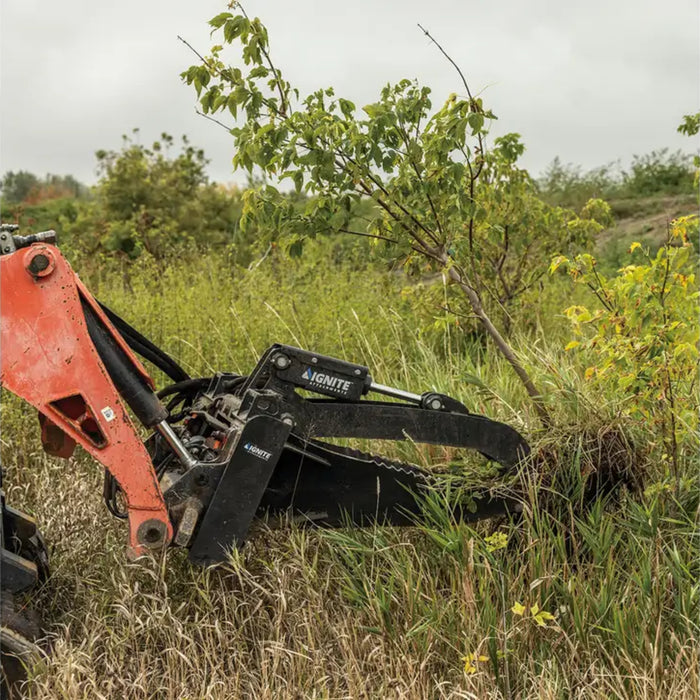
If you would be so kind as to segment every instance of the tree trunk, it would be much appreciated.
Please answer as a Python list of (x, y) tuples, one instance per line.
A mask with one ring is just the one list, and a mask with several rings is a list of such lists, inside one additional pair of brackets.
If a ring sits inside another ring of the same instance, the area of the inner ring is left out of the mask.
[(439, 257), (451, 279), (456, 282), (465, 294), (475, 314), (480, 320), (500, 351), (512, 367), (525, 388), (532, 401), (533, 405), (543, 427), (547, 428), (552, 426), (552, 419), (544, 403), (542, 395), (537, 389), (529, 375), (518, 359), (514, 351), (495, 326), (483, 307), (480, 297), (464, 276), (454, 265), (446, 253), (442, 253)]

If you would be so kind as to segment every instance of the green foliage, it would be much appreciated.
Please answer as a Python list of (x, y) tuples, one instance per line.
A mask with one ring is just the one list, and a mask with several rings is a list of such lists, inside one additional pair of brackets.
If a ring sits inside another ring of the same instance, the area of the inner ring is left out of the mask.
[[(407, 79), (383, 87), (378, 100), (359, 109), (351, 100), (335, 95), (333, 88), (321, 88), (301, 98), (271, 60), (267, 30), (258, 18), (250, 20), (238, 3), (234, 12), (222, 12), (209, 22), (226, 44), (238, 44), (244, 67), (229, 66), (221, 59), (222, 45), (216, 45), (205, 58), (182, 73), (183, 80), (194, 87), (204, 114), (227, 112), (241, 123), (230, 130), (235, 147), (234, 165), (250, 172), (258, 168), (266, 177), (291, 181), (297, 191), (311, 195), (303, 212), (297, 211), (272, 183), (246, 193), (242, 223), (281, 234), (291, 255), (300, 256), (306, 239), (336, 231), (368, 237), (390, 245), (409, 270), (443, 270), (459, 290), (453, 297), (457, 313), (474, 314), (525, 387), (543, 424), (549, 421), (542, 395), (491, 318), (493, 310), (506, 312), (510, 302), (545, 277), (547, 256), (561, 243), (574, 247), (586, 242), (599, 227), (592, 219), (578, 219), (573, 212), (552, 209), (539, 200), (533, 181), (516, 163), (525, 148), (515, 132), (495, 139), (488, 151), (484, 141), (495, 115), (472, 93), (459, 70), (465, 95), (451, 94), (439, 108), (433, 109), (430, 89)], [(350, 229), (351, 215), (357, 204), (368, 197), (377, 205), (362, 231)]]
[(700, 112), (693, 113), (695, 114), (684, 115), (683, 120), (677, 128), (678, 132), (687, 136), (692, 136), (697, 135), (700, 131)]
[(644, 197), (659, 193), (669, 195), (693, 193), (695, 188), (693, 182), (693, 160), (691, 156), (680, 151), (671, 152), (667, 149), (661, 149), (642, 156), (634, 156), (629, 172), (624, 173), (622, 187), (634, 196)]
[(36, 204), (21, 204), (11, 205), (3, 202), (0, 211), (0, 220), (6, 223), (14, 223), (20, 225), (24, 233), (53, 229), (61, 235), (62, 229), (61, 222), (69, 223), (75, 221), (81, 208), (85, 206), (87, 202), (70, 197), (46, 200)]
[[(352, 101), (335, 95), (333, 88), (320, 89), (301, 98), (271, 61), (267, 31), (258, 18), (250, 19), (241, 11), (218, 14), (210, 23), (226, 44), (239, 43), (244, 67), (228, 66), (221, 60), (222, 45), (215, 46), (203, 63), (192, 66), (181, 75), (196, 89), (204, 113), (228, 112), (242, 123), (231, 130), (235, 148), (234, 165), (250, 171), (257, 168), (270, 177), (291, 181), (297, 191), (312, 195), (303, 211), (297, 211), (271, 183), (246, 194), (242, 226), (254, 223), (282, 235), (292, 256), (301, 253), (304, 239), (333, 231), (366, 235), (391, 246), (394, 257), (407, 263), (408, 269), (424, 271), (424, 258), (439, 269), (458, 265), (482, 297), (489, 296), (494, 306), (506, 305), (546, 273), (545, 261), (558, 242), (583, 243), (596, 227), (576, 220), (574, 213), (547, 207), (537, 197), (533, 181), (516, 163), (524, 148), (516, 133), (497, 138), (488, 152), (482, 140), (496, 116), (468, 92), (463, 97), (452, 93), (442, 106), (434, 110), (430, 89), (407, 79), (383, 88), (377, 101), (358, 109)], [(364, 227), (354, 231), (350, 226), (352, 208), (365, 198), (376, 202)]]
[[(695, 136), (700, 132), (700, 112), (688, 115), (684, 115), (683, 122), (677, 127), (677, 131), (682, 134), (686, 135), (690, 137)], [(700, 154), (696, 153), (693, 158), (693, 163), (695, 171), (693, 185), (694, 183), (695, 194), (700, 197), (700, 193), (699, 189), (700, 183)]]
[(672, 222), (667, 242), (653, 256), (636, 241), (629, 247), (630, 262), (613, 277), (607, 278), (598, 270), (596, 260), (588, 253), (571, 259), (561, 256), (552, 261), (552, 271), (564, 265), (574, 281), (589, 288), (599, 304), (595, 307), (576, 305), (566, 310), (577, 337), (566, 348), (584, 351), (591, 364), (585, 372), (586, 379), (613, 390), (626, 398), (620, 407), (633, 418), (644, 421), (657, 435), (665, 457), (677, 471), (680, 448), (692, 449), (696, 444), (698, 408), (695, 386), (697, 375), (699, 328), (697, 311), (699, 294), (695, 281), (696, 258), (691, 241), (698, 231), (698, 217), (686, 217)]
[(556, 157), (537, 181), (538, 190), (542, 198), (547, 202), (553, 205), (570, 207), (578, 210), (590, 199), (595, 198), (610, 199), (620, 178), (616, 165), (612, 164), (603, 166), (584, 172), (581, 167), (562, 163), (559, 157)]
[[(537, 382), (553, 388), (557, 424), (573, 423), (568, 429), (526, 433), (536, 455), (552, 454), (546, 465), (558, 478), (554, 485), (527, 469), (515, 477), (524, 512), (512, 523), (455, 524), (443, 499), (428, 499), (425, 522), (418, 528), (370, 528), (362, 531), (260, 530), (225, 568), (203, 570), (189, 565), (182, 552), (170, 551), (163, 559), (124, 565), (125, 525), (110, 518), (99, 497), (102, 471), (81, 451), (69, 463), (42, 455), (36, 412), (3, 392), (2, 460), (8, 500), (38, 515), (52, 548), (53, 578), (34, 597), (54, 642), (45, 666), (35, 671), (26, 693), (31, 697), (132, 697), (135, 688), (148, 697), (433, 697), (439, 683), (445, 697), (692, 697), (697, 681), (698, 639), (697, 481), (692, 449), (686, 451), (681, 491), (664, 477), (665, 463), (645, 451), (657, 439), (649, 421), (634, 420), (627, 411), (632, 398), (615, 383), (582, 379), (597, 350), (562, 353), (569, 331), (554, 312), (586, 289), (559, 275), (546, 289), (547, 301), (529, 306), (541, 333), (514, 337), (519, 354), (539, 360)], [(218, 251), (190, 259), (157, 260), (145, 254), (127, 264), (78, 269), (90, 290), (199, 377), (227, 370), (247, 373), (271, 342), (286, 342), (368, 365), (377, 381), (417, 392), (434, 389), (461, 399), (471, 410), (525, 429), (524, 391), (497, 352), (475, 352), (452, 322), (435, 329), (411, 296), (397, 293), (414, 282), (332, 254), (334, 239), (308, 241), (301, 256), (292, 259), (275, 246), (249, 270), (233, 264)], [(653, 473), (646, 493), (624, 498), (614, 507), (601, 501), (582, 514), (577, 499), (560, 496), (584, 489), (584, 476), (599, 468), (607, 443), (600, 439), (614, 418), (639, 443), (639, 453), (616, 444), (611, 456)], [(455, 450), (406, 443), (352, 444), (367, 451), (428, 466), (454, 463)], [(475, 455), (474, 483), (485, 484), (482, 460)]]
[(36, 175), (27, 171), (20, 170), (16, 172), (9, 171), (4, 175), (0, 186), (3, 200), (9, 203), (17, 203), (21, 202), (29, 195), (30, 191), (38, 185), (39, 179)]
[[(517, 318), (511, 342), (549, 392), (557, 428), (528, 434), (536, 460), (511, 478), (524, 507), (513, 523), (456, 524), (442, 498), (427, 499), (425, 523), (409, 529), (263, 531), (219, 570), (195, 570), (171, 551), (165, 559), (123, 565), (124, 530), (100, 505), (101, 472), (81, 452), (67, 465), (42, 455), (35, 412), (3, 393), (2, 460), (9, 500), (29, 508), (47, 527), (53, 558), (53, 577), (35, 595), (54, 640), (51, 654), (25, 688), (31, 697), (268, 697), (621, 697), (692, 697), (697, 688), (699, 602), (697, 543), (697, 305), (695, 219), (678, 220), (658, 254), (634, 244), (618, 274), (604, 274), (590, 255), (592, 237), (612, 214), (598, 190), (587, 190), (571, 211), (542, 203), (528, 175), (516, 165), (523, 147), (516, 135), (501, 138), (487, 154), (479, 142), (491, 117), (477, 100), (452, 98), (434, 113), (426, 89), (408, 81), (388, 88), (362, 115), (351, 103), (322, 90), (301, 102), (267, 61), (267, 34), (258, 21), (224, 12), (211, 21), (228, 42), (242, 38), (246, 72), (209, 62), (186, 71), (207, 109), (226, 109), (249, 118), (235, 135), (241, 167), (290, 178), (300, 193), (288, 196), (270, 185), (242, 194), (213, 187), (203, 178), (203, 154), (195, 150), (172, 157), (169, 136), (148, 150), (127, 141), (121, 153), (101, 153), (102, 177), (92, 200), (59, 212), (68, 199), (23, 206), (16, 216), (48, 229), (60, 213), (74, 249), (110, 263), (78, 268), (93, 292), (175, 357), (194, 377), (224, 370), (248, 372), (271, 342), (285, 342), (367, 364), (378, 381), (410, 390), (442, 390), (482, 413), (526, 430), (525, 392), (502, 356), (469, 335), (453, 270), (476, 287), (485, 304)], [(652, 481), (643, 492), (579, 509), (591, 473), (620, 474), (611, 460), (651, 474)], [(405, 443), (355, 446), (427, 466), (463, 465), (454, 449)], [(420, 279), (382, 272), (356, 244), (375, 235), (374, 254), (383, 262), (401, 259)], [(541, 268), (556, 244), (576, 284), (561, 274), (542, 287)], [(572, 331), (558, 312), (565, 301), (577, 338), (563, 351)], [(245, 199), (245, 232), (235, 225)], [(473, 478), (485, 484), (486, 471), (480, 462)], [(251, 249), (263, 248), (250, 266)]]
[(92, 200), (80, 208), (73, 222), (63, 222), (67, 243), (77, 254), (87, 258), (100, 254), (124, 256), (133, 259), (146, 252), (155, 258), (191, 253), (210, 247), (221, 247), (230, 244), (248, 248), (250, 240), (243, 240), (238, 226), (242, 205), (242, 196), (235, 187), (229, 190), (209, 183), (205, 171), (207, 162), (202, 150), (193, 148), (184, 137), (181, 151), (172, 156), (173, 138), (165, 134), (148, 149), (124, 136), (124, 147), (119, 151), (99, 151), (97, 155), (100, 178)]
[(614, 222), (610, 205), (602, 199), (592, 198), (587, 201), (580, 213), (581, 219), (588, 220), (592, 220), (598, 223), (602, 227), (608, 227)]
[(565, 165), (556, 157), (538, 181), (539, 192), (544, 200), (553, 205), (571, 207), (578, 210), (591, 198), (602, 198), (614, 204), (613, 200), (638, 200), (642, 198), (690, 194), (695, 193), (693, 156), (679, 151), (671, 152), (667, 149), (660, 149), (641, 156), (634, 156), (628, 168), (624, 169), (616, 162), (584, 172), (581, 166)]

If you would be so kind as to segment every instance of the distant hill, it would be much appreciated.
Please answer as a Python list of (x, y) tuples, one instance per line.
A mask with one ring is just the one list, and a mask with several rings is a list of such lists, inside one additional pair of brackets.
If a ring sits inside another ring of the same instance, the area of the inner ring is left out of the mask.
[(609, 202), (615, 221), (614, 225), (604, 230), (599, 234), (596, 247), (601, 258), (605, 260), (612, 266), (618, 263), (622, 254), (627, 250), (633, 241), (639, 241), (644, 246), (656, 251), (665, 240), (669, 223), (674, 219), (683, 216), (698, 214), (698, 197), (695, 193), (669, 196), (659, 195), (642, 198), (638, 197), (613, 200)]

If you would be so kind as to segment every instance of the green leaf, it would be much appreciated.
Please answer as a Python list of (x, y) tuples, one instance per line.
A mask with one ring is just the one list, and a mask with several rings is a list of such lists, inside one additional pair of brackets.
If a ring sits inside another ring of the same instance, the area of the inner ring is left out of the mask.
[(468, 115), (467, 120), (468, 124), (472, 129), (472, 133), (476, 135), (483, 130), (484, 122), (484, 118), (482, 114), (475, 112), (473, 112)]
[(293, 242), (289, 247), (288, 252), (290, 256), (294, 258), (301, 257), (303, 253), (303, 239), (298, 239)]
[(223, 26), (224, 28), (224, 38), (227, 43), (231, 43), (241, 34), (244, 17), (239, 16), (226, 20)]
[(296, 170), (292, 175), (295, 187), (296, 193), (300, 193), (303, 185), (304, 179), (303, 172), (300, 170)]
[(488, 388), (479, 377), (469, 373), (465, 373), (460, 375), (460, 379), (464, 382), (478, 387), (484, 389)]
[(264, 66), (257, 66), (250, 71), (250, 78), (256, 79), (257, 78), (267, 78), (270, 72), (268, 68)]
[(222, 12), (214, 17), (209, 21), (209, 25), (217, 29), (221, 27), (226, 21), (232, 17), (232, 14), (228, 12)]
[(202, 86), (207, 86), (210, 80), (211, 76), (207, 67), (205, 66), (200, 66), (197, 71), (197, 78)]
[(355, 110), (355, 105), (351, 101), (341, 98), (339, 100), (339, 106), (341, 111), (343, 115), (346, 119), (351, 119)]
[(230, 112), (234, 118), (237, 117), (238, 105), (237, 98), (236, 100), (236, 95), (232, 93), (228, 96), (227, 101), (227, 106)]
[(379, 104), (372, 104), (362, 107), (363, 111), (372, 119), (376, 119), (383, 111)]

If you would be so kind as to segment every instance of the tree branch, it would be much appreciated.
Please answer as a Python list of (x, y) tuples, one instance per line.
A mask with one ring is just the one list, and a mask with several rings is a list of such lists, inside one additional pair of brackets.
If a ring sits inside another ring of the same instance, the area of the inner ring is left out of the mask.
[[(463, 72), (458, 65), (428, 31), (418, 22), (418, 26), (431, 41), (454, 67), (458, 73), (464, 86), (470, 101), (470, 108), (476, 112), (480, 112), (472, 95)], [(482, 136), (480, 132), (477, 136), (479, 143), (480, 150), (483, 156), (484, 150)]]
[(470, 101), (474, 101), (465, 77), (462, 71), (458, 65), (446, 52), (443, 48), (425, 28), (419, 23), (417, 25), (423, 32), (440, 51), (445, 57), (454, 67), (457, 71), (462, 81)]
[(425, 183), (415, 162), (408, 154), (408, 150), (410, 141), (408, 134), (402, 122), (399, 119), (400, 127), (400, 131), (407, 149), (406, 156), (414, 171), (418, 180), (423, 188), (437, 227), (441, 239), (444, 243), (444, 235), (442, 227), (436, 208), (430, 195), (426, 187)]
[(205, 57), (201, 54), (186, 40), (181, 36), (177, 34), (177, 39), (187, 46), (206, 66), (213, 70), (214, 68), (209, 63)]
[(523, 384), (532, 401), (536, 412), (544, 428), (552, 427), (552, 419), (544, 402), (542, 395), (537, 389), (529, 375), (520, 362), (513, 350), (494, 325), (483, 306), (477, 292), (456, 266), (449, 264), (451, 259), (444, 253), (439, 257), (449, 275), (460, 287), (467, 297), (475, 313), (478, 317), (502, 354), (512, 367)]
[(219, 125), (225, 129), (230, 134), (232, 127), (227, 126), (227, 125), (213, 117), (202, 112), (197, 108), (195, 106), (195, 111), (198, 115), (203, 117)]
[(394, 244), (398, 244), (399, 240), (378, 234), (374, 234), (352, 230), (344, 228), (337, 228), (338, 231), (352, 235), (371, 238), (386, 241)]

